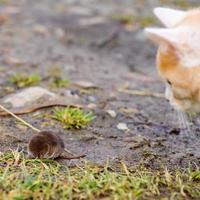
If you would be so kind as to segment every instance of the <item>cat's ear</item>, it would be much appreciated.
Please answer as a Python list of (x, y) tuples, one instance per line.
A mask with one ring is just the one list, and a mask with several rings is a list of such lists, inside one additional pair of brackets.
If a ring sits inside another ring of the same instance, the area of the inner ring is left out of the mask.
[(155, 43), (162, 46), (166, 47), (170, 47), (175, 48), (180, 45), (179, 37), (177, 36), (180, 35), (176, 33), (179, 32), (175, 29), (159, 28), (146, 28), (145, 31), (146, 34), (148, 38), (149, 38)]
[(168, 8), (167, 8), (158, 7), (154, 9), (154, 13), (163, 24), (164, 25), (167, 27), (173, 27), (182, 20), (186, 16), (187, 12), (179, 10), (176, 10)]

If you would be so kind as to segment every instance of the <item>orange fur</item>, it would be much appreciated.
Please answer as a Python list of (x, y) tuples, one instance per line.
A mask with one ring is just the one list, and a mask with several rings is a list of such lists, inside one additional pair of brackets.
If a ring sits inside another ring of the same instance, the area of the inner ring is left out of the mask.
[[(167, 88), (166, 96), (169, 100), (172, 106), (179, 110), (187, 112), (200, 112), (200, 64), (193, 66), (186, 66), (182, 60), (181, 54), (179, 52), (183, 47), (182, 42), (178, 49), (177, 44), (167, 40), (161, 36), (161, 40), (158, 29), (158, 38), (155, 32), (149, 34), (150, 38), (155, 42), (157, 41), (160, 46), (157, 53), (157, 69), (162, 79), (166, 82)], [(176, 28), (183, 27), (189, 27), (187, 31), (198, 30), (196, 34), (199, 34), (199, 38), (196, 37), (195, 40), (200, 43), (200, 9), (196, 9), (194, 10), (188, 11), (186, 16), (178, 23), (172, 28)], [(192, 48), (188, 48), (188, 53), (192, 55), (193, 51)], [(167, 27), (166, 30), (170, 30)], [(186, 44), (190, 46), (190, 44)], [(181, 37), (181, 31), (180, 34)]]

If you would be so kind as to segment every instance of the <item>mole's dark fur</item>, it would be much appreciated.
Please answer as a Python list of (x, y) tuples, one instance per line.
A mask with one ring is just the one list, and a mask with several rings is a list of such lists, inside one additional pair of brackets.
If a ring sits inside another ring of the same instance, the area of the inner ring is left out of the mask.
[(60, 136), (56, 133), (48, 131), (41, 131), (33, 136), (30, 140), (28, 146), (28, 151), (29, 157), (34, 158), (50, 158), (54, 159), (56, 158), (69, 159), (67, 160), (73, 159), (77, 159), (85, 157), (85, 155), (75, 156), (74, 156), (69, 157), (62, 154), (67, 150), (65, 150), (65, 146), (63, 141)]
[(28, 145), (28, 152), (30, 157), (39, 158), (55, 158), (60, 157), (63, 152), (65, 151), (65, 147), (64, 143), (58, 134), (48, 131), (42, 131), (38, 133), (31, 138)]

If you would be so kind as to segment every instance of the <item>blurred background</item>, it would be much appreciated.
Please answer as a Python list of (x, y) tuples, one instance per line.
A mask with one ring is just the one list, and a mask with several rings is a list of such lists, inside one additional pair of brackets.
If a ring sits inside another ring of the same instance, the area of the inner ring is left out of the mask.
[[(0, 60), (0, 65), (6, 67), (6, 75), (21, 71), (29, 73), (32, 72), (42, 73), (45, 78), (49, 75), (49, 70), (54, 66), (61, 67), (72, 79), (74, 76), (75, 67), (80, 67), (85, 70), (81, 70), (82, 75), (78, 75), (80, 71), (75, 76), (83, 76), (85, 74), (94, 80), (94, 75), (87, 72), (92, 68), (86, 69), (88, 65), (88, 59), (96, 59), (91, 58), (93, 53), (102, 61), (97, 61), (97, 66), (91, 66), (95, 68), (107, 70), (108, 66), (102, 66), (101, 62), (105, 65), (104, 60), (109, 60), (111, 66), (116, 62), (129, 70), (142, 72), (150, 74), (156, 74), (154, 65), (155, 51), (155, 47), (145, 39), (143, 32), (143, 28), (149, 26), (153, 26), (159, 23), (152, 13), (153, 8), (159, 6), (167, 6), (175, 8), (185, 9), (198, 6), (198, 1), (192, 0), (188, 1), (184, 0), (105, 0), (45, 0), (38, 1), (32, 0), (21, 0), (17, 1), (11, 0), (0, 0), (0, 51), (1, 55)], [(5, 74), (1, 73), (0, 83), (2, 83)], [(18, 68), (14, 68), (15, 65), (22, 66)]]
[[(39, 1), (31, 0), (0, 0), (0, 97), (4, 98), (5, 96), (18, 91), (24, 88), (37, 85), (45, 88), (56, 93), (66, 98), (73, 94), (83, 103), (95, 103), (105, 101), (108, 103), (107, 98), (119, 98), (115, 103), (114, 107), (127, 106), (132, 106), (143, 110), (145, 114), (154, 121), (160, 122), (171, 123), (171, 117), (159, 116), (160, 111), (170, 113), (171, 108), (168, 103), (159, 99), (143, 98), (124, 94), (116, 93), (119, 89), (134, 89), (155, 92), (163, 94), (164, 90), (164, 85), (157, 74), (155, 64), (156, 46), (146, 39), (143, 31), (145, 27), (161, 25), (154, 15), (152, 11), (154, 7), (161, 6), (183, 9), (198, 7), (199, 1), (191, 0), (111, 0), (43, 0)], [(89, 83), (104, 90), (93, 93), (91, 92), (82, 92), (82, 89)], [(79, 88), (73, 87), (73, 83), (82, 80), (81, 85), (79, 84)]]
[[(118, 156), (121, 152), (125, 155), (136, 154), (129, 148), (124, 148), (127, 142), (119, 142), (120, 138), (132, 135), (136, 136), (140, 135), (153, 141), (152, 148), (156, 152), (161, 152), (168, 157), (169, 152), (181, 152), (186, 151), (185, 144), (180, 137), (177, 143), (177, 135), (181, 130), (172, 128), (180, 127), (179, 122), (185, 123), (185, 119), (177, 118), (177, 114), (173, 112), (171, 107), (164, 97), (164, 85), (157, 74), (155, 64), (156, 46), (146, 39), (143, 30), (147, 26), (161, 26), (152, 12), (153, 8), (159, 6), (186, 9), (199, 6), (199, 1), (173, 0), (64, 0), (0, 0), (0, 102), (10, 109), (21, 106), (27, 110), (35, 106), (41, 106), (41, 103), (49, 103), (49, 96), (55, 96), (57, 103), (61, 98), (68, 102), (64, 105), (81, 104), (84, 109), (92, 111), (95, 118), (87, 129), (76, 131), (67, 131), (64, 140), (73, 152), (85, 152), (90, 160), (99, 161), (106, 160), (105, 156), (110, 157)], [(4, 150), (11, 147), (15, 149), (20, 140), (25, 141), (33, 134), (32, 130), (25, 128), (10, 118), (0, 118), (2, 126), (0, 141), (0, 148)], [(22, 115), (24, 119), (38, 128), (56, 131), (64, 131), (62, 125), (53, 119), (53, 108), (39, 110), (30, 114)], [(166, 138), (165, 150), (162, 145), (154, 145), (153, 139), (161, 136)], [(199, 141), (195, 139), (196, 146), (192, 140), (191, 145), (192, 151), (198, 154)], [(143, 151), (143, 145), (137, 147), (138, 155)], [(47, 94), (48, 98), (44, 101), (39, 98)], [(134, 161), (127, 159), (131, 162), (140, 161), (140, 155)], [(32, 86), (38, 86), (36, 91)], [(26, 141), (20, 143), (26, 146)], [(31, 89), (25, 90), (21, 93), (22, 89)]]

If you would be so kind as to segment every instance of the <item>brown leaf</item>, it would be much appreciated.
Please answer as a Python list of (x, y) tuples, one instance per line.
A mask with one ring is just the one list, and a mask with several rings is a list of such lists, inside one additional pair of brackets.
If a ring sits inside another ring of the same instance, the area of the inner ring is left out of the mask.
[[(48, 108), (56, 106), (60, 106), (67, 107), (67, 106), (72, 107), (77, 107), (82, 108), (83, 106), (79, 104), (71, 104), (68, 102), (64, 100), (48, 100), (50, 101), (34, 105), (23, 107), (10, 109), (10, 113), (11, 112), (16, 115), (19, 115), (31, 113), (39, 110), (44, 108)], [(6, 112), (0, 112), (0, 116), (9, 116), (10, 114)]]
[(125, 114), (138, 113), (139, 113), (139, 110), (135, 108), (130, 108), (122, 107), (124, 108), (120, 108), (119, 111)]
[(136, 90), (124, 89), (120, 89), (117, 91), (124, 93), (137, 96), (148, 96), (160, 98), (164, 98), (165, 97), (164, 94), (155, 92), (148, 91)]
[(48, 36), (49, 32), (47, 28), (48, 27), (46, 27), (43, 25), (37, 24), (33, 26), (33, 31), (36, 33), (40, 34), (44, 36)]
[(93, 83), (88, 81), (82, 80), (78, 81), (77, 81), (73, 83), (73, 85), (84, 89), (98, 88), (98, 86), (97, 86)]

